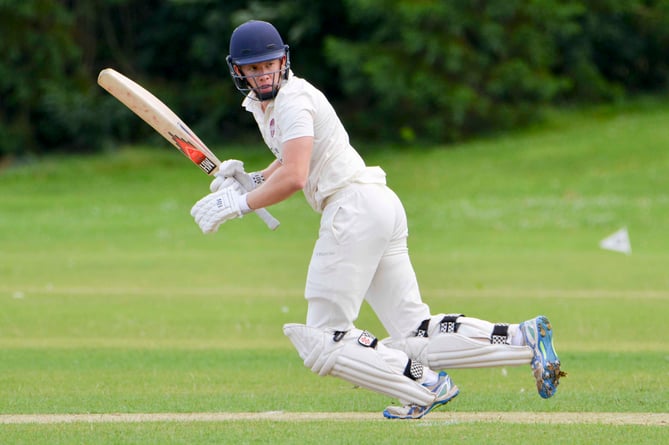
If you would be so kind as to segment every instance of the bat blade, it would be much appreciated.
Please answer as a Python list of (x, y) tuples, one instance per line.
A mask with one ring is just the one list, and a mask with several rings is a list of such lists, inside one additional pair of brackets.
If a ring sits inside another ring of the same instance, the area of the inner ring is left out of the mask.
[[(110, 68), (106, 68), (99, 73), (98, 84), (121, 102), (160, 134), (208, 175), (214, 175), (218, 170), (221, 163), (217, 157), (171, 109), (151, 93), (140, 85), (122, 74)], [(270, 229), (274, 230), (279, 226), (279, 222), (266, 209), (258, 209), (254, 212), (260, 216)]]
[(110, 68), (101, 71), (98, 77), (98, 84), (121, 102), (154, 129), (204, 171), (207, 175), (213, 175), (217, 170), (220, 164), (219, 160), (181, 119), (168, 107), (150, 92), (129, 78)]

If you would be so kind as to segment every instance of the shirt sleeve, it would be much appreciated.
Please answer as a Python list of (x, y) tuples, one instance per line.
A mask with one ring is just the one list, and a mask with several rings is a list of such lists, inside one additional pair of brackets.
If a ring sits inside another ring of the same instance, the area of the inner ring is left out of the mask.
[(289, 97), (287, 101), (283, 102), (277, 111), (276, 109), (277, 123), (281, 131), (281, 137), (280, 144), (299, 137), (314, 136), (314, 122), (315, 108), (312, 102), (306, 94), (300, 94)]

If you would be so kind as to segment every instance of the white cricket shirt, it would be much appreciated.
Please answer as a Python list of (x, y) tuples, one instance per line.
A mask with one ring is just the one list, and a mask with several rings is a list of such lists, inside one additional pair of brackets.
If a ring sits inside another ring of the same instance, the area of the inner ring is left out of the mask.
[(374, 174), (371, 180), (366, 165), (356, 150), (350, 145), (348, 135), (331, 104), (321, 92), (304, 79), (294, 76), (291, 72), (288, 80), (284, 80), (275, 99), (269, 103), (264, 112), (259, 101), (247, 98), (242, 103), (243, 107), (253, 115), (258, 125), (264, 141), (280, 162), (282, 159), (282, 147), (285, 142), (300, 137), (313, 136), (314, 142), (307, 182), (303, 191), (308, 202), (315, 211), (322, 212), (325, 199), (354, 182), (374, 182), (385, 183), (385, 175)]

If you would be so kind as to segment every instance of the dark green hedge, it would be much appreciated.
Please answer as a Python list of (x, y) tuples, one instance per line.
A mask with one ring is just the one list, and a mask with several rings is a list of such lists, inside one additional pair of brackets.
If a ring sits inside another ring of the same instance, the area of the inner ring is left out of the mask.
[(230, 82), (225, 64), (229, 34), (236, 25), (249, 18), (267, 19), (276, 24), (291, 47), (293, 69), (327, 92), (354, 136), (368, 139), (445, 142), (524, 125), (540, 117), (543, 106), (616, 100), (627, 95), (666, 90), (669, 77), (669, 0), (508, 0), (496, 2), (481, 0), (332, 0), (324, 3), (304, 0), (267, 1), (197, 0), (0, 0), (0, 154), (62, 150), (96, 150), (118, 141), (131, 142), (151, 137), (152, 131), (94, 83), (101, 68), (111, 66), (142, 82), (178, 112), (211, 145), (242, 138), (254, 130), (251, 120), (238, 108), (241, 97)]

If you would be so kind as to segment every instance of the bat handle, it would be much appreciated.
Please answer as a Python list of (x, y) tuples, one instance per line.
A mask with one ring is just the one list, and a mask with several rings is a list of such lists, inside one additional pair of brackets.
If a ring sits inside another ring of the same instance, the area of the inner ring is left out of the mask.
[[(254, 211), (266, 224), (271, 230), (275, 230), (281, 223), (275, 218), (265, 209), (261, 208)], [(234, 177), (241, 185), (247, 192), (253, 190), (254, 186), (249, 176), (248, 175), (239, 173), (234, 175)]]
[(281, 223), (275, 218), (265, 209), (261, 208), (254, 211), (266, 224), (271, 230), (276, 230)]

